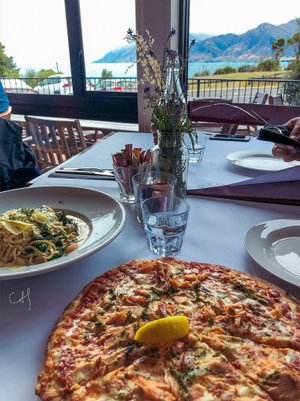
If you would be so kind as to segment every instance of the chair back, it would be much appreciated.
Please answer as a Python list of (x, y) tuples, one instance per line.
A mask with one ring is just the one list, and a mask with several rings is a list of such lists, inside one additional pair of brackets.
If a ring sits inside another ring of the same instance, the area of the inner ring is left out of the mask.
[(252, 103), (257, 104), (266, 104), (267, 100), (269, 95), (266, 93), (261, 92), (257, 92), (255, 95), (253, 100)]
[(282, 94), (277, 94), (279, 95), (273, 95), (275, 96), (270, 95), (269, 98), (269, 103), (270, 105), (279, 106), (283, 106), (284, 104), (283, 98)]
[(12, 108), (10, 105), (9, 108), (5, 111), (1, 113), (0, 112), (0, 117), (2, 118), (9, 119), (11, 118)]
[(79, 120), (61, 120), (38, 118), (29, 116), (25, 116), (29, 136), (31, 136), (31, 141), (30, 145), (34, 152), (37, 159), (38, 166), (42, 171), (50, 167), (54, 167), (62, 163), (66, 160), (86, 149), (87, 147)]

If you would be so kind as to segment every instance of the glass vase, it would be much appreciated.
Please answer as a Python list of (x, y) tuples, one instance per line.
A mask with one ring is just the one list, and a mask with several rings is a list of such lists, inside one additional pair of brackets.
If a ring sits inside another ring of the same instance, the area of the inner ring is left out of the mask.
[(182, 135), (178, 133), (162, 132), (158, 131), (158, 142), (152, 150), (152, 158), (153, 164), (157, 166), (159, 170), (167, 173), (172, 174), (176, 177), (175, 190), (175, 196), (179, 198), (185, 198), (186, 196), (187, 185), (188, 167), (189, 158), (188, 151), (183, 141)]

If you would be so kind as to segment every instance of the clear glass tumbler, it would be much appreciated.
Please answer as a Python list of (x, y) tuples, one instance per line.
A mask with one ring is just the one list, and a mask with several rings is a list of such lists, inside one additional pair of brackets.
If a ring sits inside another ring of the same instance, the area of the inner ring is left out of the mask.
[(120, 196), (120, 200), (125, 203), (133, 203), (135, 202), (135, 198), (133, 188), (132, 178), (138, 171), (138, 167), (135, 167), (130, 165), (130, 166), (123, 167), (117, 166), (113, 166), (114, 175), (116, 180), (118, 184)]
[(188, 137), (186, 140), (186, 145), (188, 150), (189, 156), (189, 163), (201, 163), (204, 155), (207, 139), (207, 135), (205, 134), (197, 133), (196, 141), (195, 142), (193, 147), (191, 140)]
[(176, 177), (173, 175), (168, 173), (162, 172), (156, 169), (156, 170), (145, 173), (140, 173), (133, 176), (132, 180), (135, 198), (135, 204), (137, 219), (141, 224), (142, 220), (141, 203), (146, 199), (153, 197), (158, 197), (163, 196), (167, 198), (169, 205), (173, 203), (175, 183), (176, 183)]
[(143, 227), (146, 234), (147, 243), (150, 251), (159, 256), (173, 256), (180, 252), (182, 247), (183, 239), (186, 228), (190, 208), (186, 200), (178, 198), (174, 198), (172, 204), (169, 203), (166, 197), (159, 197), (155, 198), (150, 198), (143, 201), (141, 206), (143, 222)]

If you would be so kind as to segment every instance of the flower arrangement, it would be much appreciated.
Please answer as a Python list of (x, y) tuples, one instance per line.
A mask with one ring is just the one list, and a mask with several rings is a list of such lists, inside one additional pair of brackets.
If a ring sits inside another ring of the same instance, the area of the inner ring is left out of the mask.
[[(147, 107), (152, 110), (152, 116), (151, 121), (157, 129), (162, 132), (179, 133), (179, 134), (188, 133), (192, 135), (194, 129), (192, 124), (188, 117), (184, 90), (181, 83), (183, 74), (186, 68), (188, 57), (184, 61), (177, 51), (170, 49), (168, 46), (170, 40), (176, 33), (175, 29), (171, 29), (165, 41), (163, 52), (163, 59), (161, 62), (153, 51), (154, 40), (147, 29), (145, 38), (138, 33), (133, 33), (132, 29), (128, 29), (127, 34), (125, 38), (128, 43), (135, 43), (137, 50), (137, 62), (143, 67), (143, 77), (139, 82), (144, 85), (144, 93), (148, 101)], [(189, 50), (195, 43), (194, 39), (190, 45)], [(171, 71), (174, 74), (170, 76)]]
[[(152, 150), (152, 160), (154, 165), (162, 171), (175, 175), (176, 179), (175, 188), (175, 195), (180, 198), (186, 196), (188, 165), (188, 152), (184, 144), (184, 134), (188, 133), (194, 145), (195, 130), (191, 122), (188, 117), (186, 98), (182, 85), (182, 77), (186, 67), (188, 58), (184, 60), (176, 51), (169, 48), (169, 44), (170, 40), (176, 33), (175, 29), (171, 29), (164, 44), (162, 61), (160, 61), (153, 50), (154, 39), (147, 30), (145, 38), (141, 35), (129, 29), (127, 32), (126, 38), (129, 43), (135, 43), (137, 50), (137, 62), (143, 67), (143, 75), (139, 82), (144, 85), (144, 93), (148, 101), (147, 107), (152, 110), (151, 126), (154, 136), (154, 141), (156, 144), (156, 137), (158, 133), (158, 143)], [(193, 39), (189, 49), (196, 43)]]

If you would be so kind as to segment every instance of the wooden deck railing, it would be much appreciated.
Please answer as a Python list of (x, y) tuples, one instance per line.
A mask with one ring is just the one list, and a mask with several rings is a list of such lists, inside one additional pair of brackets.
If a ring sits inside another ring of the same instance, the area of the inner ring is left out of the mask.
[[(300, 106), (300, 80), (277, 79), (273, 78), (237, 79), (226, 79), (217, 77), (213, 79), (209, 78), (188, 78), (188, 99), (209, 99), (213, 98), (218, 99), (228, 100), (234, 103), (252, 103), (257, 92), (263, 92), (273, 96), (283, 94), (284, 105), (293, 105)], [(20, 79), (0, 77), (1, 82), (6, 82), (4, 86), (8, 93), (37, 93), (38, 87), (41, 94), (60, 94), (57, 85), (57, 80), (48, 77), (45, 86), (41, 85), (41, 78), (24, 78)], [(89, 77), (87, 80), (87, 90), (93, 91), (124, 92), (137, 92), (137, 81), (136, 77), (115, 77), (111, 78)], [(62, 88), (62, 94), (72, 95), (72, 81), (71, 77), (67, 77), (68, 85), (68, 90), (66, 94)]]

